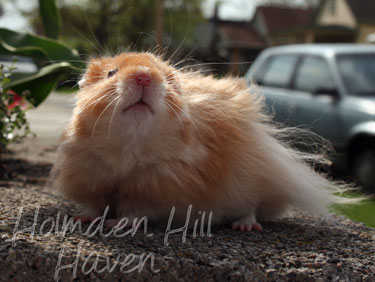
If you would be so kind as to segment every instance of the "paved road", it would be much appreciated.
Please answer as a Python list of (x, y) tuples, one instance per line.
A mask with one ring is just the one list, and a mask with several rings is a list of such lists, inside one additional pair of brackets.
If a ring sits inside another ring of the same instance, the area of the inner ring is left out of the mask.
[(25, 159), (36, 162), (46, 162), (53, 163), (56, 157), (56, 149), (58, 145), (59, 139), (64, 128), (71, 116), (74, 104), (74, 94), (61, 94), (53, 92), (41, 106), (27, 111), (26, 115), (30, 125), (31, 131), (37, 135), (33, 138), (28, 138), (20, 144), (12, 145), (10, 148), (17, 152), (19, 156)]
[(36, 108), (32, 109), (27, 112), (27, 117), (30, 123), (32, 131), (36, 133), (39, 138), (43, 138), (56, 141), (62, 130), (66, 124), (69, 120), (71, 115), (74, 103), (74, 94), (59, 94), (54, 91), (47, 99), (43, 104)]

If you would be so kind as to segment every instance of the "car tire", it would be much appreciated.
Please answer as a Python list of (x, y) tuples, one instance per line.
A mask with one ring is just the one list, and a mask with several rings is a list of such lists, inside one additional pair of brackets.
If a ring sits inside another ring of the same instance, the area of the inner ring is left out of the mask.
[(365, 189), (365, 191), (375, 194), (375, 147), (365, 147), (355, 152), (355, 154), (353, 157), (352, 172), (355, 179), (357, 183)]

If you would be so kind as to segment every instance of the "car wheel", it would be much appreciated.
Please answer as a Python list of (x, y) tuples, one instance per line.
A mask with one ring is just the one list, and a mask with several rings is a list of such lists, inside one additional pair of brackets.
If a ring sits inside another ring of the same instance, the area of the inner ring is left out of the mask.
[(364, 148), (357, 152), (353, 159), (353, 163), (352, 170), (354, 176), (358, 184), (362, 186), (365, 190), (375, 195), (375, 148), (369, 148)]

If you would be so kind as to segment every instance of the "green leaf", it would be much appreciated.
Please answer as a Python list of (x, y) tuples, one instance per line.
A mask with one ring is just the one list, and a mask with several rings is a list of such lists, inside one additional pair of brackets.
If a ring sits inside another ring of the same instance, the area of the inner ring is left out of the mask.
[(81, 61), (77, 50), (70, 48), (56, 40), (41, 36), (34, 35), (26, 33), (20, 33), (4, 28), (0, 28), (0, 54), (4, 54), (25, 56), (29, 56), (38, 59), (43, 59), (48, 62), (54, 62), (54, 63), (66, 61), (71, 63), (75, 67), (80, 69), (84, 67), (84, 63)]
[(26, 90), (30, 90), (30, 94), (27, 98), (34, 106), (38, 106), (48, 95), (52, 91), (56, 88), (57, 83), (62, 75), (74, 71), (72, 64), (65, 62), (54, 64), (41, 68), (38, 72), (27, 77), (16, 81), (13, 81), (4, 87), (6, 90), (11, 89), (16, 92), (20, 93)]
[(55, 0), (39, 0), (39, 9), (40, 15), (42, 19), (44, 29), (46, 36), (51, 37), (49, 38), (57, 39), (59, 34), (60, 26), (60, 16), (57, 9)]
[(16, 48), (8, 44), (4, 41), (2, 39), (0, 34), (0, 54), (18, 55), (20, 56), (31, 57), (35, 59), (43, 60), (47, 60), (48, 59), (48, 55), (47, 54), (43, 49), (36, 46), (29, 46)]

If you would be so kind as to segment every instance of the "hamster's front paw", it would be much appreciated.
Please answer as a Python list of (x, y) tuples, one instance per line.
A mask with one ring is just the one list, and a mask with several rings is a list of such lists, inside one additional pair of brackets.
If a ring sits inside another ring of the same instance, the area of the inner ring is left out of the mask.
[(232, 224), (232, 229), (235, 230), (245, 231), (249, 231), (253, 230), (262, 231), (262, 226), (258, 223), (256, 221), (255, 215), (256, 214), (252, 213), (251, 214), (236, 221)]

